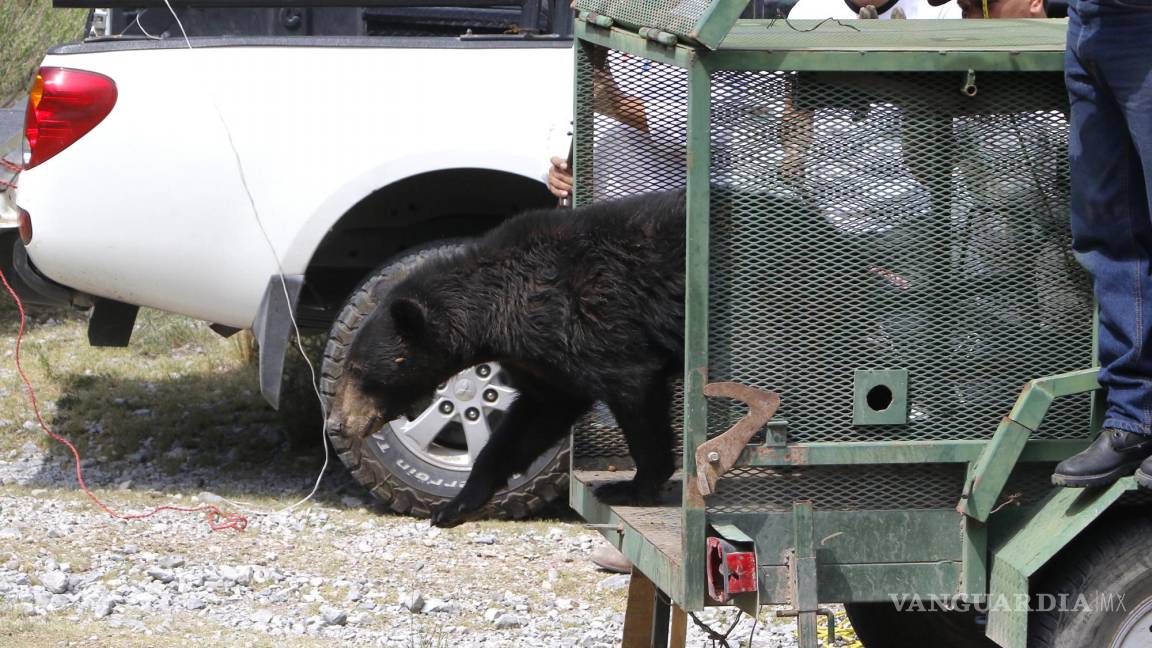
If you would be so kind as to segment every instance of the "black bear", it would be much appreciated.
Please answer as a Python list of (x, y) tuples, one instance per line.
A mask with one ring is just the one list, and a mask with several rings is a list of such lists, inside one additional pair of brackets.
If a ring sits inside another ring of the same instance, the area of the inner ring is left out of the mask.
[(355, 335), (333, 407), (360, 434), (372, 433), (375, 423), (396, 418), (448, 377), (468, 367), (490, 361), (499, 362), (520, 394), (478, 456), (462, 492), (432, 515), (432, 524), (449, 528), (474, 517), (498, 489), (559, 440), (597, 400), (606, 403), (623, 432), (637, 469), (633, 481), (602, 485), (595, 494), (608, 504), (635, 503), (653, 498), (675, 469), (670, 378), (683, 371), (685, 232), (685, 193), (681, 190), (597, 203), (574, 210), (533, 211), (514, 217), (450, 258), (428, 262), (389, 290)]

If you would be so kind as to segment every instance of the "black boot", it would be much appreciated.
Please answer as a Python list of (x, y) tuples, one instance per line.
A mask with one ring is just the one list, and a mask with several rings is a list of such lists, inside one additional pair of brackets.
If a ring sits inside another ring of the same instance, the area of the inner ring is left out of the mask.
[[(1113, 429), (1105, 429), (1088, 448), (1058, 464), (1052, 477), (1052, 483), (1058, 486), (1080, 487), (1106, 486), (1129, 474), (1146, 459), (1152, 456), (1152, 437)], [(1149, 480), (1152, 484), (1152, 462), (1145, 462), (1149, 469)]]

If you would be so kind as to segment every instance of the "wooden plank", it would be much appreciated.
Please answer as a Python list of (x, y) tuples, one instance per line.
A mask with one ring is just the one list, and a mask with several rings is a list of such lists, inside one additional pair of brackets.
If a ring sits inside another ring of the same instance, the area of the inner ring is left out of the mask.
[(623, 631), (622, 648), (652, 648), (652, 634), (655, 615), (657, 589), (656, 585), (639, 570), (634, 567), (630, 579), (626, 612)]

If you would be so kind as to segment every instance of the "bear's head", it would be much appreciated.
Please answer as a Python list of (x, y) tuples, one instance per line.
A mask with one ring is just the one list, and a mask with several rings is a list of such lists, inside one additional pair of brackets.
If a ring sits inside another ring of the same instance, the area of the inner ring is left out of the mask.
[(432, 394), (439, 383), (468, 366), (454, 341), (459, 337), (449, 333), (452, 324), (438, 314), (444, 311), (424, 296), (400, 289), (389, 292), (361, 324), (349, 349), (343, 373), (336, 387), (332, 414), (341, 419), (347, 431), (364, 436), (374, 433), (380, 425), (404, 415), (413, 415), (413, 406)]

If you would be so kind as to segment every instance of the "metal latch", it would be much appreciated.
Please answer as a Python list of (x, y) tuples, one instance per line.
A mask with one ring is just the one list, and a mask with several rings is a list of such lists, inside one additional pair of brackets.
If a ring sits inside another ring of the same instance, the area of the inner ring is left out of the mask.
[(766, 391), (731, 382), (709, 383), (702, 388), (705, 395), (711, 397), (724, 397), (741, 401), (748, 405), (748, 413), (722, 434), (701, 444), (696, 451), (697, 488), (702, 496), (710, 495), (715, 491), (718, 478), (734, 466), (741, 453), (753, 437), (776, 413), (780, 404), (780, 396), (774, 392)]

